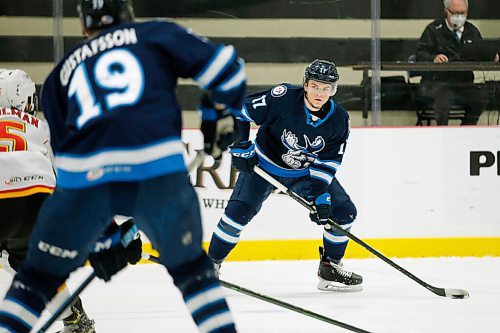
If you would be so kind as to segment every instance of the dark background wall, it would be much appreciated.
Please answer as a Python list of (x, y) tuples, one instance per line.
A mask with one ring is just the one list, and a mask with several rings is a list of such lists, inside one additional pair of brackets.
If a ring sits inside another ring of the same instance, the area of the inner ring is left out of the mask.
[[(223, 0), (188, 0), (180, 1), (158, 0), (134, 0), (134, 6), (137, 16), (148, 17), (205, 17), (268, 18), (370, 18), (370, 0), (331, 0), (327, 1), (307, 0), (296, 1), (284, 0), (261, 0), (245, 1)], [(443, 13), (441, 0), (381, 0), (381, 17), (387, 19), (422, 18), (433, 18)], [(52, 16), (52, 0), (1, 0), (0, 5), (0, 15), (15, 16)], [(500, 19), (500, 12), (498, 8), (498, 0), (470, 0), (470, 18), (495, 19)], [(64, 0), (64, 13), (66, 17), (76, 16), (75, 8), (78, 0)]]
[[(307, 19), (312, 30), (317, 29), (318, 37), (298, 37), (293, 35), (282, 37), (269, 37), (214, 36), (210, 38), (215, 41), (234, 45), (242, 57), (250, 64), (279, 64), (308, 63), (315, 58), (332, 59), (339, 66), (347, 67), (352, 64), (370, 61), (370, 34), (355, 38), (336, 37), (336, 32), (322, 31), (315, 24), (320, 19), (362, 20), (370, 19), (370, 0), (329, 0), (325, 1), (309, 0), (292, 1), (288, 0), (256, 0), (252, 1), (206, 0), (173, 1), (165, 0), (135, 0), (134, 5), (137, 17), (141, 18), (158, 17), (191, 18), (198, 20), (235, 18), (242, 19), (259, 19), (279, 23), (279, 19)], [(0, 66), (9, 67), (8, 63), (49, 63), (53, 61), (52, 36), (13, 36), (6, 34), (0, 36)], [(402, 27), (408, 28), (408, 20), (420, 19), (430, 21), (443, 15), (443, 6), (441, 0), (381, 0), (381, 19), (392, 20)], [(40, 18), (52, 16), (52, 0), (0, 0), (0, 15), (10, 17)], [(405, 61), (415, 50), (421, 31), (416, 31), (410, 38), (381, 38), (381, 61)], [(499, 35), (488, 39), (489, 43), (500, 45), (500, 12), (498, 8), (499, 0), (470, 0), (470, 19), (499, 21)], [(344, 84), (339, 91), (338, 99), (348, 104), (350, 109), (360, 109), (360, 87), (356, 84)], [(197, 88), (191, 85), (181, 85), (178, 91), (179, 99), (185, 109), (191, 110), (196, 108), (199, 92)], [(64, 16), (76, 18), (76, 0), (64, 0)], [(270, 73), (268, 83), (249, 86), (250, 92), (266, 89), (281, 80)], [(81, 41), (82, 37), (71, 35), (63, 39), (66, 52)], [(396, 109), (408, 106), (390, 104), (385, 106)], [(347, 28), (340, 23), (336, 29), (343, 30)], [(251, 24), (259, 24), (258, 20), (249, 20)], [(350, 24), (348, 29), (356, 29)], [(227, 30), (231, 30), (230, 22)]]

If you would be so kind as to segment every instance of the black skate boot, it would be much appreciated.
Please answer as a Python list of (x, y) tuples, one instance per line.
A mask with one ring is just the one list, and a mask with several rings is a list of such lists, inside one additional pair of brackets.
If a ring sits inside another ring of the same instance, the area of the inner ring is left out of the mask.
[(320, 262), (318, 270), (318, 275), (319, 281), (317, 287), (319, 290), (326, 291), (338, 291), (345, 292), (362, 291), (362, 276), (349, 271), (344, 268), (343, 267), (342, 263), (337, 264), (330, 261), (322, 247), (319, 247), (320, 257)]
[(80, 300), (79, 297), (77, 302), (71, 306), (71, 315), (63, 319), (64, 329), (57, 333), (95, 333), (94, 320), (90, 320), (84, 310), (82, 306), (81, 298)]

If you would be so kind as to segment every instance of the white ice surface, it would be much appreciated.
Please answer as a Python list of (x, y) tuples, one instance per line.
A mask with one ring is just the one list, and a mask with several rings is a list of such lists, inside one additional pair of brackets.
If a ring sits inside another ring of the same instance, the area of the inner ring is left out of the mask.
[[(333, 319), (353, 325), (371, 332), (451, 332), (455, 333), (484, 332), (500, 332), (500, 258), (442, 258), (438, 259), (393, 259), (399, 264), (426, 282), (436, 287), (466, 289), (472, 297), (461, 300), (437, 296), (379, 259), (345, 260), (345, 266), (364, 276), (364, 290), (357, 293), (344, 293), (322, 292), (316, 290), (316, 277), (317, 261), (226, 262), (222, 267), (222, 279)], [(96, 322), (96, 333), (147, 333), (151, 332), (180, 333), (194, 333), (198, 332), (177, 290), (169, 277), (161, 266), (152, 264), (129, 267), (107, 284), (96, 279), (82, 294), (85, 309)], [(272, 304), (226, 289), (227, 298), (237, 324), (238, 332), (249, 333), (348, 332), (343, 329)], [(90, 272), (90, 268), (83, 268), (73, 274), (69, 284), (71, 289)], [(3, 294), (10, 283), (10, 276), (4, 271), (0, 271), (0, 289)], [(53, 332), (62, 326), (57, 322), (48, 332)]]

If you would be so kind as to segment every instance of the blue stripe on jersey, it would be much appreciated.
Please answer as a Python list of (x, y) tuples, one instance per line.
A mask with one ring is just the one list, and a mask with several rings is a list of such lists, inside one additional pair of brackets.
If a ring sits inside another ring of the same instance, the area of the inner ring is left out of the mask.
[(154, 143), (136, 147), (128, 147), (110, 148), (87, 154), (57, 154), (56, 159), (56, 168), (58, 172), (57, 185), (66, 188), (82, 188), (112, 181), (138, 181), (162, 175), (186, 170), (183, 156), (184, 146), (178, 137), (171, 137)]
[(341, 164), (342, 163), (332, 160), (321, 160), (317, 158), (316, 158), (313, 163), (314, 165), (319, 167), (321, 166), (325, 168), (330, 169), (336, 172), (337, 171)]
[(282, 177), (292, 178), (296, 178), (305, 176), (309, 175), (309, 171), (307, 168), (298, 170), (290, 169), (286, 169), (276, 164), (269, 159), (263, 152), (260, 148), (256, 142), (255, 145), (255, 149), (259, 158), (259, 166), (266, 171), (274, 175)]
[(304, 111), (306, 115), (306, 119), (307, 124), (313, 126), (313, 127), (317, 127), (323, 123), (327, 120), (333, 115), (335, 108), (335, 104), (331, 99), (330, 101), (330, 108), (328, 114), (322, 119), (315, 121), (312, 120), (312, 116), (308, 108), (307, 107), (305, 100), (304, 103)]
[(182, 154), (176, 154), (149, 162), (135, 165), (128, 164), (114, 165), (108, 165), (92, 170), (80, 172), (69, 172), (58, 168), (57, 171), (58, 176), (56, 185), (65, 188), (84, 188), (108, 182), (119, 181), (139, 181), (163, 175), (168, 174), (186, 171), (184, 159)]
[(334, 176), (327, 172), (323, 170), (310, 167), (309, 169), (310, 177), (316, 179), (320, 180), (324, 182), (329, 185), (333, 180)]
[[(129, 146), (109, 147), (87, 153), (78, 154), (72, 153), (66, 153), (58, 152), (55, 158), (56, 166), (75, 171), (79, 170), (82, 171), (92, 167), (108, 164), (112, 164), (119, 160), (126, 161), (130, 163), (137, 163), (143, 160), (151, 160), (156, 157), (160, 157), (168, 155), (172, 153), (182, 153), (184, 150), (184, 145), (179, 137), (168, 137), (163, 139), (139, 146)], [(112, 159), (113, 163), (107, 163)]]
[(234, 60), (236, 56), (236, 53), (233, 46), (222, 46), (218, 48), (218, 49), (210, 60), (204, 68), (193, 78), (198, 84), (202, 89), (208, 89), (211, 85), (228, 67)]

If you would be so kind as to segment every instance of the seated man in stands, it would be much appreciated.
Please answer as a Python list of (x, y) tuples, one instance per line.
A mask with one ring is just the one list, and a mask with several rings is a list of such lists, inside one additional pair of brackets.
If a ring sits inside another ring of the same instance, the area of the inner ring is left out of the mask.
[[(416, 54), (416, 60), (438, 63), (465, 61), (499, 61), (499, 55), (495, 52), (488, 53), (483, 51), (482, 37), (477, 27), (467, 21), (468, 7), (468, 0), (444, 0), (444, 17), (436, 20), (429, 24), (424, 31), (419, 41)], [(474, 84), (474, 75), (472, 71), (441, 71), (437, 72), (428, 72), (422, 79), (422, 93), (434, 99), (434, 108), (437, 125), (447, 125), (449, 110), (454, 100), (458, 95), (465, 110), (465, 116), (462, 121), (461, 125), (476, 125), (486, 104), (486, 94), (482, 88)], [(483, 53), (480, 58), (470, 56), (471, 50)]]

